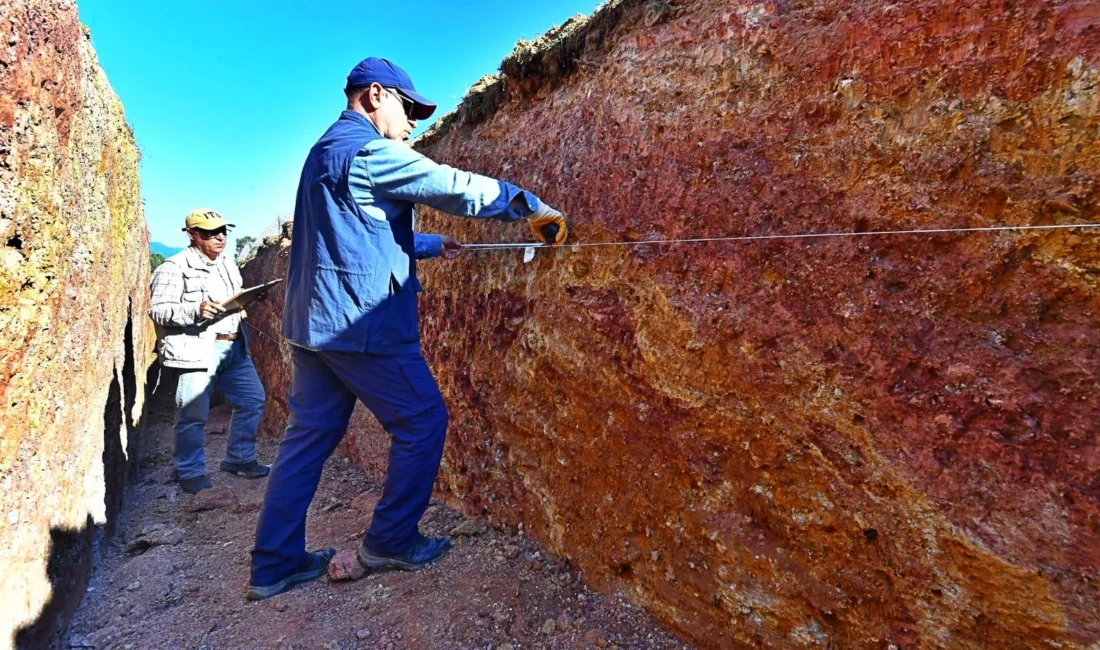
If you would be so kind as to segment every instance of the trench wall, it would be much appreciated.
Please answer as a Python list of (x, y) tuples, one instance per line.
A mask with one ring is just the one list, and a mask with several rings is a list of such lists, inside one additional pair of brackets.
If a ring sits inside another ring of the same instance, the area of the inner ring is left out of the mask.
[[(518, 252), (473, 253), (421, 265), (423, 347), (449, 403), (452, 421), (439, 489), (468, 513), (523, 530), (579, 566), (589, 583), (637, 601), (701, 648), (992, 648), (1088, 647), (1100, 639), (1100, 451), (1095, 433), (1100, 417), (1100, 236), (1091, 230), (1050, 231), (542, 250), (526, 265)], [(513, 181), (572, 216), (577, 242), (1095, 222), (1098, 203), (1100, 13), (1095, 2), (728, 2), (609, 2), (587, 20), (573, 21), (534, 43), (525, 43), (415, 146), (439, 162)], [(527, 226), (458, 220), (423, 208), (419, 228), (469, 241), (526, 241)], [(367, 415), (351, 427), (349, 451), (373, 472), (382, 469), (386, 439)], [(263, 370), (271, 399), (286, 399), (286, 349)], [(268, 407), (268, 431), (281, 432), (286, 410)], [(278, 333), (278, 299), (267, 306), (268, 331)]]
[(98, 540), (110, 533), (141, 426), (145, 377), (153, 340), (146, 316), (149, 274), (148, 235), (141, 207), (138, 180), (139, 155), (121, 105), (101, 69), (73, 2), (65, 0), (11, 0), (0, 5), (0, 523), (0, 647), (45, 647), (54, 644), (83, 595)]

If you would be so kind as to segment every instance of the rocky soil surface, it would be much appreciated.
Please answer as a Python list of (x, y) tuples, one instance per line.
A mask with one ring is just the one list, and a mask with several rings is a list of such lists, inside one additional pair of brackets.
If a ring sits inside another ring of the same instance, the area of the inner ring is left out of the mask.
[[(426, 535), (452, 535), (456, 548), (440, 563), (416, 573), (388, 572), (368, 574), (354, 581), (322, 579), (258, 604), (244, 600), (253, 532), (267, 481), (251, 481), (215, 471), (211, 475), (215, 489), (192, 496), (181, 492), (171, 476), (172, 422), (170, 387), (161, 386), (151, 405), (148, 437), (139, 483), (127, 493), (127, 508), (114, 541), (107, 547), (69, 632), (67, 648), (173, 649), (270, 648), (380, 649), (479, 648), (502, 650), (532, 648), (689, 648), (658, 627), (647, 614), (616, 597), (588, 590), (572, 568), (520, 534), (498, 531), (434, 502), (421, 525)], [(328, 463), (310, 513), (308, 535), (310, 547), (332, 546), (352, 554), (369, 522), (382, 486), (345, 458), (335, 456)], [(225, 406), (215, 408), (207, 428), (208, 465), (215, 469), (224, 452), (229, 412)], [(266, 438), (260, 442), (259, 457), (270, 463), (278, 444)]]

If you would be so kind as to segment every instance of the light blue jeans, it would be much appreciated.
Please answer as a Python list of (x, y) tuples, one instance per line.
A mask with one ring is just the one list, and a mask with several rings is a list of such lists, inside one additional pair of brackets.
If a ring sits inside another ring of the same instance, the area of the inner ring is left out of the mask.
[(255, 446), (257, 431), (264, 408), (266, 395), (246, 348), (243, 335), (232, 341), (214, 341), (216, 366), (212, 369), (182, 371), (179, 376), (176, 394), (175, 448), (174, 465), (180, 480), (205, 474), (204, 426), (208, 417), (212, 391), (216, 386), (233, 406), (227, 449), (225, 460), (236, 463), (247, 463), (255, 460)]

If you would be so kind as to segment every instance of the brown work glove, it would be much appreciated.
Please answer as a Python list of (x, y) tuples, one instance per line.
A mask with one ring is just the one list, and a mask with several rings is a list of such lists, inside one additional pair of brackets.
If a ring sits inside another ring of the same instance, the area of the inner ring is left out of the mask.
[(536, 238), (548, 245), (562, 245), (568, 237), (570, 224), (564, 215), (558, 211), (539, 201), (538, 209), (526, 218)]

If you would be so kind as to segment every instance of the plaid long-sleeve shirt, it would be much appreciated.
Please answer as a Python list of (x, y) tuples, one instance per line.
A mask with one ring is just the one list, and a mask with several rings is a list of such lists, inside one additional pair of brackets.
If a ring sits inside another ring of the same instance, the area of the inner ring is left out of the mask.
[[(224, 254), (216, 260), (210, 260), (193, 248), (189, 248), (167, 260), (156, 269), (151, 280), (151, 296), (149, 314), (155, 323), (164, 327), (185, 327), (198, 324), (200, 320), (200, 305), (202, 301), (223, 302), (242, 289), (239, 271), (229, 267), (232, 263)], [(217, 333), (237, 333), (242, 319), (241, 313), (234, 313), (217, 320), (208, 327), (208, 331)], [(186, 281), (184, 267), (199, 271), (191, 282)], [(185, 299), (185, 294), (194, 294)]]

